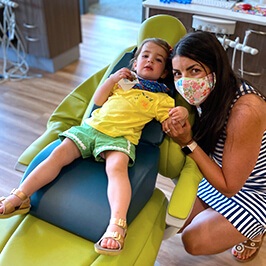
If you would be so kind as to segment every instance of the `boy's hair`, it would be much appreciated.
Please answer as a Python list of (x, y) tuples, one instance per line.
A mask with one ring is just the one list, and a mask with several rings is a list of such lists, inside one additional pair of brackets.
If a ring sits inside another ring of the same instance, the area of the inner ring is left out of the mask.
[(147, 38), (142, 42), (135, 53), (134, 58), (132, 59), (133, 61), (136, 60), (140, 53), (143, 47), (146, 43), (151, 42), (159, 46), (164, 49), (167, 55), (167, 60), (170, 57), (171, 51), (172, 50), (170, 45), (164, 40), (159, 38)]

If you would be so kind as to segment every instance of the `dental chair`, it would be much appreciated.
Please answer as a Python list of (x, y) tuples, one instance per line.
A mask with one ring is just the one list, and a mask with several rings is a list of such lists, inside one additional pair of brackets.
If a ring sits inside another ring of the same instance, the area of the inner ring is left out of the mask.
[[(129, 171), (130, 180), (132, 188), (132, 197), (127, 219), (128, 223), (128, 230), (124, 248), (121, 254), (117, 256), (106, 256), (97, 254), (94, 250), (94, 244), (104, 233), (109, 221), (110, 213), (107, 197), (107, 179), (103, 163), (98, 163), (91, 159), (78, 159), (63, 169), (55, 181), (36, 192), (31, 198), (32, 207), (29, 214), (0, 220), (0, 266), (57, 266), (106, 265), (145, 266), (154, 265), (162, 241), (166, 232), (167, 237), (176, 232), (182, 225), (189, 214), (195, 199), (198, 185), (202, 177), (194, 161), (182, 153), (179, 146), (163, 134), (160, 123), (152, 120), (144, 129), (136, 153), (136, 163)], [(19, 158), (16, 168), (25, 172), (22, 180), (59, 145), (58, 133), (63, 131), (74, 125), (79, 125), (91, 112), (93, 108), (92, 97), (98, 86), (112, 73), (122, 66), (128, 66), (130, 59), (134, 56), (135, 48), (147, 37), (157, 37), (165, 39), (172, 47), (186, 32), (184, 26), (177, 18), (167, 15), (157, 15), (146, 20), (141, 24), (136, 46), (126, 48), (113, 63), (107, 66), (86, 80), (68, 95), (57, 108), (51, 116), (47, 124), (47, 129), (42, 136), (29, 146)], [(158, 173), (177, 181), (169, 203), (163, 192), (155, 186)], [(190, 113), (190, 118), (193, 122), (193, 111), (180, 96), (176, 96), (176, 104), (186, 106)]]

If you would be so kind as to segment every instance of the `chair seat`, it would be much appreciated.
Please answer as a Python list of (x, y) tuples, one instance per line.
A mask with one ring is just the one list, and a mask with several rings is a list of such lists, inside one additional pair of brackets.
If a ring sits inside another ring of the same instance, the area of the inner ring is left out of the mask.
[(156, 188), (151, 198), (133, 222), (129, 226), (124, 248), (123, 252), (118, 256), (113, 257), (100, 255), (95, 252), (93, 247), (94, 243), (51, 224), (31, 215), (21, 216), (17, 216), (10, 219), (1, 220), (0, 225), (0, 245), (1, 249), (0, 260), (0, 265), (3, 266), (17, 265), (22, 266), (59, 266), (88, 265), (111, 266), (109, 265), (146, 266), (153, 265), (155, 260), (162, 240), (165, 227), (165, 216), (167, 201), (163, 193)]
[[(31, 214), (41, 219), (92, 241), (97, 242), (104, 233), (109, 223), (110, 215), (110, 208), (107, 196), (107, 186), (108, 182), (105, 170), (105, 164), (97, 162), (93, 159), (85, 159), (79, 158), (69, 165), (63, 168), (58, 177), (51, 183), (39, 190), (31, 196)], [(136, 160), (134, 166), (129, 168), (129, 175), (132, 191), (132, 195), (127, 218), (128, 225), (130, 224), (151, 197), (155, 186), (158, 170), (158, 164), (160, 151), (158, 146), (143, 142), (140, 142), (136, 149)], [(44, 160), (62, 141), (58, 140), (49, 145), (37, 155), (28, 168), (24, 175), (23, 181), (32, 170)], [(157, 123), (153, 124), (149, 124), (150, 130), (154, 133), (156, 128), (160, 136), (162, 127), (157, 127)]]

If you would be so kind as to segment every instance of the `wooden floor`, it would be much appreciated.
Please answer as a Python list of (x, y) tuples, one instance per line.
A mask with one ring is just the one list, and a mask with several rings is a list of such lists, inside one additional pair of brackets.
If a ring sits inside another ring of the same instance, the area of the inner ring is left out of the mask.
[[(47, 120), (55, 108), (68, 93), (87, 78), (113, 60), (124, 48), (135, 44), (136, 42), (139, 24), (110, 18), (87, 14), (82, 16), (82, 28), (83, 42), (80, 46), (80, 59), (61, 70), (53, 74), (36, 70), (30, 69), (27, 79), (15, 81), (5, 80), (0, 83), (0, 191), (0, 195), (7, 195), (13, 187), (17, 187), (23, 173), (15, 171), (14, 167), (19, 156), (45, 129)], [(231, 266), (240, 264), (232, 259), (229, 251), (217, 255), (209, 256), (200, 256), (196, 257), (188, 255), (183, 248), (180, 240), (180, 236), (177, 235), (172, 238), (163, 242), (157, 261), (162, 266), (172, 266), (176, 265), (183, 266)], [(266, 245), (265, 242), (258, 257), (252, 262), (244, 264), (258, 266), (266, 265)], [(172, 185), (169, 181), (159, 176), (157, 184), (169, 197)], [(33, 78), (37, 74), (41, 74), (43, 78)], [(0, 72), (2, 63), (0, 60)]]

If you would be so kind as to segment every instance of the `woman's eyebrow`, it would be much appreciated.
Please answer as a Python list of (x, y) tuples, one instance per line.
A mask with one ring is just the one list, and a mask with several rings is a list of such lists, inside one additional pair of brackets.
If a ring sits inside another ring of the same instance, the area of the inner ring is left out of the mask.
[(197, 64), (194, 64), (188, 67), (186, 70), (189, 70), (195, 67), (196, 66), (200, 66), (201, 68), (201, 65), (200, 65), (196, 63)]
[[(201, 68), (201, 65), (200, 65), (196, 63), (197, 64), (194, 64), (186, 68), (186, 71), (188, 71), (196, 66), (200, 66)], [(181, 70), (173, 68), (174, 69), (172, 70), (177, 72)]]

